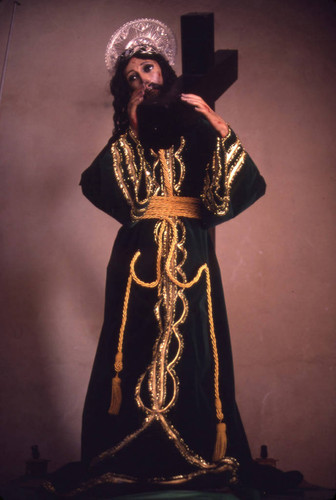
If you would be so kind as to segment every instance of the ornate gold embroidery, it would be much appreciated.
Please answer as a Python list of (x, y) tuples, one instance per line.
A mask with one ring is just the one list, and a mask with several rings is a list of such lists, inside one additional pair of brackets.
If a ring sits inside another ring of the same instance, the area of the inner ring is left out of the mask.
[[(212, 468), (207, 470), (203, 469), (199, 469), (190, 473), (177, 475), (169, 477), (156, 477), (150, 478), (145, 481), (132, 476), (113, 473), (109, 472), (93, 478), (84, 482), (78, 487), (72, 490), (62, 494), (62, 497), (70, 498), (82, 493), (87, 492), (91, 489), (101, 485), (116, 484), (133, 484), (141, 482), (141, 483), (166, 485), (183, 484), (207, 473), (219, 474), (227, 471), (231, 473), (230, 484), (235, 484), (237, 481), (237, 472), (239, 465), (237, 461), (233, 458), (225, 458)], [(49, 481), (44, 481), (42, 485), (43, 489), (54, 494), (61, 493), (56, 491), (55, 486)]]
[(205, 178), (203, 191), (201, 197), (205, 207), (211, 212), (216, 215), (223, 216), (229, 212), (231, 197), (230, 199), (232, 185), (237, 175), (243, 166), (247, 156), (242, 146), (240, 141), (233, 133), (230, 128), (229, 133), (226, 137), (217, 139), (216, 149), (213, 155), (212, 162), (207, 167)]
[(126, 436), (122, 441), (112, 448), (105, 451), (96, 457), (91, 461), (91, 466), (95, 466), (106, 459), (111, 457), (119, 451), (125, 446), (129, 444), (142, 432), (151, 424), (154, 419), (153, 414), (152, 416), (145, 418), (143, 423), (141, 427), (136, 431)]
[[(178, 382), (174, 368), (175, 365), (180, 356), (183, 344), (182, 339), (177, 326), (185, 317), (184, 310), (176, 325), (175, 320), (175, 306), (178, 295), (178, 290), (167, 277), (165, 269), (163, 264), (162, 274), (158, 286), (158, 301), (155, 307), (156, 316), (158, 320), (160, 329), (156, 343), (153, 350), (153, 359), (151, 364), (147, 369), (145, 373), (141, 375), (136, 388), (136, 399), (138, 406), (148, 413), (154, 412), (156, 415), (166, 413), (174, 404), (177, 398), (178, 392)], [(162, 257), (158, 250), (158, 261), (164, 260), (172, 243), (172, 231), (163, 219), (156, 227), (156, 235), (159, 230), (159, 249), (162, 245)], [(152, 406), (151, 408), (146, 407), (141, 397), (141, 390), (143, 382), (148, 379), (148, 388), (151, 396)], [(177, 352), (172, 360), (168, 362), (168, 353), (172, 338), (173, 335), (177, 342)], [(167, 377), (170, 377), (173, 387), (172, 394), (169, 401), (166, 401), (167, 395)], [(171, 262), (171, 271), (174, 272), (176, 257)], [(162, 243), (160, 243), (162, 237)]]
[[(168, 164), (170, 173), (170, 185), (172, 186), (174, 195), (180, 195), (182, 183), (185, 177), (185, 165), (182, 156), (182, 152), (185, 146), (185, 138), (181, 136), (179, 148), (175, 152), (173, 147), (165, 151), (166, 160)], [(159, 159), (159, 155), (155, 151), (151, 150), (151, 154), (153, 159), (153, 175), (158, 183), (159, 187), (155, 190), (155, 195), (159, 195), (164, 196), (167, 192), (162, 165)]]
[(111, 149), (113, 160), (113, 167), (116, 179), (119, 187), (131, 209), (131, 216), (133, 220), (138, 220), (145, 212), (150, 198), (154, 195), (167, 195), (167, 186), (170, 194), (179, 194), (185, 173), (185, 166), (181, 156), (186, 141), (181, 136), (181, 142), (178, 150), (174, 153), (173, 147), (165, 151), (166, 159), (168, 166), (168, 177), (165, 179), (163, 170), (157, 154), (153, 150), (151, 153), (154, 159), (152, 169), (146, 159), (142, 145), (130, 129), (128, 132), (120, 136), (118, 140), (112, 144)]
[(180, 145), (178, 149), (175, 153), (174, 155), (176, 160), (175, 163), (175, 168), (173, 169), (174, 193), (177, 195), (179, 195), (181, 191), (181, 187), (185, 177), (185, 165), (184, 163), (181, 155), (183, 150), (185, 146), (185, 141), (184, 137), (181, 137), (181, 141)]
[(119, 187), (131, 209), (131, 216), (133, 220), (140, 218), (146, 209), (150, 198), (154, 193), (157, 188), (151, 169), (145, 158), (143, 149), (139, 141), (134, 142), (134, 138), (126, 133), (121, 136), (117, 141), (112, 144), (111, 149), (113, 160), (113, 167), (116, 179)]

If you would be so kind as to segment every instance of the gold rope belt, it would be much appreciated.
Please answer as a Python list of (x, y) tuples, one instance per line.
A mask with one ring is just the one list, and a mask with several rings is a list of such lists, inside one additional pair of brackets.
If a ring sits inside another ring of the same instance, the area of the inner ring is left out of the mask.
[(200, 201), (198, 198), (174, 196), (153, 196), (150, 200), (146, 213), (141, 217), (144, 219), (161, 219), (169, 217), (183, 217), (201, 219), (201, 210)]

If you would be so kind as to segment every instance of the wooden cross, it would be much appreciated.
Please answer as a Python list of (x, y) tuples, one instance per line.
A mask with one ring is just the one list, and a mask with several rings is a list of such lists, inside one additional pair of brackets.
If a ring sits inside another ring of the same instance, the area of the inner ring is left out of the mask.
[[(181, 16), (182, 71), (183, 89), (186, 93), (194, 93), (201, 96), (213, 110), (215, 107), (215, 101), (238, 79), (238, 50), (214, 50), (214, 13), (189, 13)], [(215, 229), (211, 228), (209, 232), (215, 246)]]
[(200, 95), (213, 109), (215, 102), (238, 78), (238, 50), (220, 50), (214, 51), (214, 13), (192, 13), (181, 16), (182, 73), (183, 85), (184, 91)]

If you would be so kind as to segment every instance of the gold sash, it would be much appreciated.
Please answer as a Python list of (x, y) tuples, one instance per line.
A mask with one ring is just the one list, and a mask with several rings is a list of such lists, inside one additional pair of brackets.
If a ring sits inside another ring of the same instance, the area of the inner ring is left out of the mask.
[(146, 213), (141, 217), (144, 219), (161, 219), (169, 217), (183, 217), (201, 219), (201, 210), (200, 201), (198, 198), (174, 196), (153, 196), (150, 200)]

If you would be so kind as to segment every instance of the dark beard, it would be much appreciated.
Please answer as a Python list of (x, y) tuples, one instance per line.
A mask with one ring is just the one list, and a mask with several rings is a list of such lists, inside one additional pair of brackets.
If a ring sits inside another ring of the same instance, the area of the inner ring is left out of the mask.
[(144, 97), (144, 101), (147, 103), (156, 102), (162, 96), (163, 92), (163, 86), (159, 84), (152, 82), (146, 87)]

